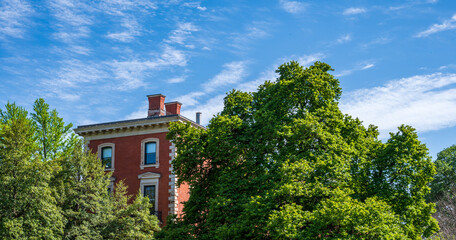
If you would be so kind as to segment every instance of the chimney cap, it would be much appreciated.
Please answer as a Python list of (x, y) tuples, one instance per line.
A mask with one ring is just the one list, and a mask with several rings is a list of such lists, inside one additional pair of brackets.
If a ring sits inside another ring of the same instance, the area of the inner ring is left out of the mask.
[(164, 103), (165, 105), (172, 104), (178, 104), (182, 105), (182, 103), (178, 101), (172, 101), (174, 102), (170, 102)]
[(161, 94), (150, 94), (152, 95), (147, 95), (147, 97), (153, 97), (158, 96), (167, 97), (165, 95)]

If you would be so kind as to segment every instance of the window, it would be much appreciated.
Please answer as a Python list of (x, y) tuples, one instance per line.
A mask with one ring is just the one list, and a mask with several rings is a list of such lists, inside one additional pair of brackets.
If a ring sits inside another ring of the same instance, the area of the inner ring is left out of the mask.
[(105, 167), (109, 169), (112, 168), (112, 147), (103, 147), (102, 150), (101, 157), (102, 163)]
[(102, 163), (105, 168), (105, 171), (112, 171), (114, 170), (115, 162), (115, 144), (113, 143), (104, 143), (99, 145), (98, 146), (98, 157)]
[(145, 196), (149, 197), (149, 200), (152, 204), (153, 205), (150, 210), (155, 214), (159, 214), (158, 209), (158, 202), (159, 194), (158, 189), (159, 185), (160, 173), (149, 172), (145, 172), (137, 176), (140, 181), (140, 189), (143, 196)]
[(154, 164), (156, 164), (156, 143), (154, 142), (149, 142), (145, 144), (145, 157), (144, 155), (145, 161), (145, 165)]
[(144, 196), (149, 198), (149, 201), (152, 205), (151, 209), (155, 210), (155, 206), (156, 196), (155, 197), (156, 190), (156, 186), (154, 185), (145, 185), (143, 191)]
[(146, 138), (148, 139), (143, 139), (141, 142), (141, 164), (140, 166), (142, 170), (146, 167), (154, 167), (158, 168), (159, 166), (159, 139), (157, 138)]

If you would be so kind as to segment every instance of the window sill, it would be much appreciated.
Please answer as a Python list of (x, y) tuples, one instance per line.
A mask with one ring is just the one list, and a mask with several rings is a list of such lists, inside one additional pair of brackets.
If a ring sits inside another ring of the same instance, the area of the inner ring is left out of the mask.
[(116, 169), (112, 168), (105, 168), (104, 171), (114, 171)]
[(151, 167), (159, 168), (159, 164), (151, 164), (147, 165), (141, 165), (140, 168), (142, 169), (146, 168)]

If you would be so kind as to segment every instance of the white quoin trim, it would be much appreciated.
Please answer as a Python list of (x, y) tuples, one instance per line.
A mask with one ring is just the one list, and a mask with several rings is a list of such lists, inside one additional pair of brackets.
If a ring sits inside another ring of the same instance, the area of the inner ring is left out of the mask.
[(171, 142), (171, 144), (169, 148), (170, 150), (170, 155), (169, 153), (170, 158), (169, 163), (170, 163), (170, 167), (169, 169), (170, 173), (169, 178), (170, 179), (169, 186), (169, 198), (168, 196), (169, 204), (169, 210), (168, 214), (177, 214), (178, 212), (178, 192), (177, 179), (174, 174), (173, 169), (172, 162), (176, 156), (176, 149), (175, 144)]

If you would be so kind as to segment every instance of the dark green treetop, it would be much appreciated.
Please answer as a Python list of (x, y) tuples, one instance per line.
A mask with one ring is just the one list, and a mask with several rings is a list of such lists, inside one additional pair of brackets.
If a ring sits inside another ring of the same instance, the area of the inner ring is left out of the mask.
[(438, 229), (437, 222), (430, 216), (434, 211), (434, 204), (424, 202), (429, 189), (428, 185), (435, 171), (425, 146), (417, 138), (415, 130), (409, 126), (400, 126), (397, 133), (392, 133), (389, 140), (383, 144), (378, 138), (378, 132), (375, 126), (364, 127), (359, 119), (345, 115), (338, 109), (338, 101), (341, 95), (340, 82), (330, 74), (331, 68), (327, 63), (317, 62), (306, 69), (293, 61), (280, 66), (276, 72), (280, 75), (276, 81), (267, 81), (258, 88), (257, 92), (249, 93), (233, 90), (225, 97), (223, 111), (211, 119), (207, 129), (196, 129), (185, 123), (172, 123), (168, 136), (177, 146), (177, 156), (172, 164), (180, 182), (188, 182), (191, 187), (190, 199), (185, 204), (183, 217), (171, 220), (159, 237), (166, 239), (389, 239), (420, 239), (430, 235)]

